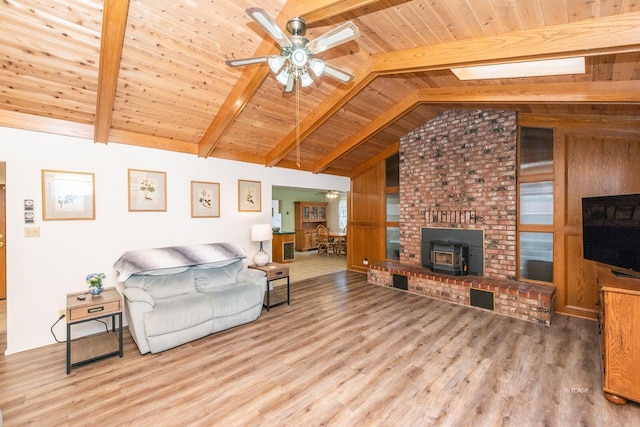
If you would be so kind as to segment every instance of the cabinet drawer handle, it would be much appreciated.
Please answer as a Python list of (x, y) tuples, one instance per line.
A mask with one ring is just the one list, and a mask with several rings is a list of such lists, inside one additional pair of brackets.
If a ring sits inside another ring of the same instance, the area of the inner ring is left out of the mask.
[(92, 313), (99, 312), (104, 310), (104, 306), (100, 306), (100, 307), (89, 308), (88, 311), (88, 313)]
[(283, 274), (283, 272), (277, 272), (274, 274), (279, 275)]

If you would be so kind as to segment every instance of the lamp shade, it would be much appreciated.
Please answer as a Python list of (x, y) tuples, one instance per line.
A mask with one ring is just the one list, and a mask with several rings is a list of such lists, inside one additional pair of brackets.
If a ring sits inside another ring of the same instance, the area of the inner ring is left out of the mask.
[(273, 236), (272, 233), (272, 228), (271, 224), (256, 224), (251, 226), (251, 240), (260, 242), (264, 241), (271, 240)]

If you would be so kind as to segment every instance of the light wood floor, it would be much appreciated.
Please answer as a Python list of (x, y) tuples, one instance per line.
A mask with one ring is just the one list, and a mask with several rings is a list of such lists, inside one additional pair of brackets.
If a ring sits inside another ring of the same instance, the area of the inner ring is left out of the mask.
[(292, 304), (265, 311), (257, 321), (154, 355), (141, 356), (127, 332), (125, 336), (125, 356), (121, 359), (114, 357), (74, 369), (69, 376), (65, 372), (65, 345), (58, 344), (9, 356), (0, 356), (0, 404), (6, 426), (22, 425), (165, 426), (185, 425), (258, 426), (497, 426), (637, 426), (640, 421), (640, 404), (614, 405), (605, 400), (601, 392), (596, 322), (556, 315), (550, 328), (365, 283), (366, 274), (342, 272), (297, 282), (292, 288)]
[(330, 273), (338, 272), (346, 270), (346, 256), (339, 257), (334, 255), (318, 255), (317, 251), (309, 251), (305, 252), (295, 252), (294, 261), (285, 264), (289, 266), (290, 279), (292, 283), (298, 281)]

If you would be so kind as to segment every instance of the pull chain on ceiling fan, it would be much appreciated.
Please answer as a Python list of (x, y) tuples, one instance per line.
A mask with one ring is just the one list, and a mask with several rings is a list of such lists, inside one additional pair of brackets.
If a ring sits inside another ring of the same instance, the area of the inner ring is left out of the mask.
[(289, 20), (286, 25), (287, 30), (292, 36), (287, 36), (277, 25), (274, 20), (261, 8), (250, 8), (246, 10), (247, 14), (267, 32), (280, 45), (280, 55), (263, 56), (243, 59), (226, 60), (226, 64), (235, 67), (267, 62), (272, 72), (277, 75), (276, 80), (283, 85), (283, 92), (288, 93), (294, 90), (295, 82), (299, 80), (301, 87), (306, 87), (314, 83), (309, 70), (317, 77), (325, 74), (344, 84), (349, 83), (354, 79), (354, 75), (335, 66), (312, 56), (359, 37), (360, 33), (358, 27), (350, 21), (335, 28), (321, 36), (311, 41), (304, 38), (306, 31), (306, 23), (302, 18), (296, 17)]

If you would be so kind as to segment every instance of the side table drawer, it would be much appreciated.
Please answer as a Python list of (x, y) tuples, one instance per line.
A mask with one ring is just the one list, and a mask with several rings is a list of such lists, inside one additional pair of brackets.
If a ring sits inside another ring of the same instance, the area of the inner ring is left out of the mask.
[(95, 304), (87, 306), (72, 308), (68, 310), (68, 321), (71, 322), (101, 315), (104, 315), (112, 313), (117, 313), (121, 311), (120, 301), (111, 301), (103, 304)]
[(285, 268), (280, 268), (272, 270), (268, 270), (266, 271), (268, 280), (274, 280), (283, 277), (287, 277), (288, 275), (288, 267), (283, 267)]

